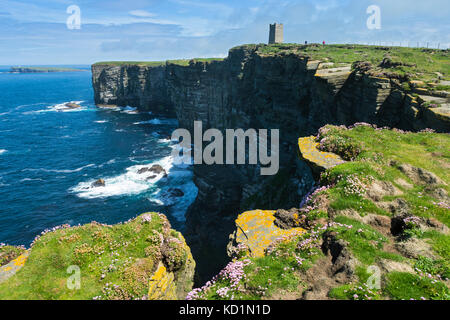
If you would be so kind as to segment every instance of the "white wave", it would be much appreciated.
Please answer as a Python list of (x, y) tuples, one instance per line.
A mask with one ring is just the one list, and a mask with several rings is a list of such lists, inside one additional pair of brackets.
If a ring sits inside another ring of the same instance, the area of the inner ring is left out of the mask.
[(35, 181), (44, 181), (44, 180), (39, 178), (33, 179), (29, 178), (25, 178), (21, 180), (20, 181), (20, 182)]
[(47, 106), (46, 109), (41, 110), (24, 112), (23, 115), (36, 114), (52, 112), (75, 112), (84, 111), (88, 108), (84, 107), (74, 108), (67, 107), (67, 105), (65, 104), (71, 103), (79, 105), (80, 104), (84, 102), (85, 101), (68, 101), (70, 102), (65, 102), (63, 103), (50, 106)]
[[(167, 206), (172, 208), (172, 213), (178, 221), (185, 221), (185, 214), (188, 208), (195, 200), (198, 194), (198, 189), (193, 181), (183, 180), (188, 181), (183, 184), (172, 184), (171, 182), (172, 187), (167, 187), (163, 189), (159, 189), (152, 194), (148, 200), (152, 203), (159, 206)], [(176, 185), (175, 188), (180, 190), (183, 192), (183, 196), (179, 197), (176, 197), (170, 194), (170, 189), (175, 187), (172, 185)], [(192, 171), (185, 171), (185, 179), (192, 179)]]
[(170, 139), (160, 139), (159, 138), (158, 143), (163, 144), (167, 144), (172, 142), (172, 140)]
[(79, 183), (77, 186), (73, 187), (70, 191), (76, 193), (78, 197), (87, 199), (100, 198), (129, 195), (137, 195), (149, 189), (154, 184), (164, 177), (164, 173), (156, 174), (149, 172), (140, 174), (137, 172), (141, 169), (151, 167), (152, 165), (159, 164), (164, 168), (168, 175), (173, 166), (171, 156), (163, 158), (159, 161), (153, 163), (136, 165), (127, 168), (125, 173), (117, 176), (104, 178), (105, 183), (105, 187), (92, 187), (92, 185), (97, 179), (92, 179), (88, 181)]
[(0, 155), (5, 153), (8, 151), (5, 149), (0, 149)]
[(104, 106), (98, 105), (100, 106), (96, 106), (100, 109), (114, 111), (121, 111), (122, 109), (120, 107), (116, 106)]
[(132, 114), (136, 114), (138, 113), (137, 108), (128, 106), (125, 107), (120, 109), (121, 111), (121, 113)]
[(39, 171), (45, 172), (64, 173), (74, 173), (79, 172), (87, 168), (97, 166), (94, 164), (88, 164), (88, 165), (78, 168), (72, 170), (70, 169), (65, 169), (61, 170), (53, 169), (40, 168), (36, 169), (30, 168), (23, 169), (22, 171), (30, 171), (34, 172)]
[(145, 121), (135, 122), (134, 125), (152, 124), (153, 125), (174, 125), (178, 123), (179, 122), (175, 119), (160, 119), (156, 118), (151, 120)]
[(94, 123), (102, 124), (105, 123), (110, 122), (107, 120), (97, 120), (99, 121), (94, 121)]

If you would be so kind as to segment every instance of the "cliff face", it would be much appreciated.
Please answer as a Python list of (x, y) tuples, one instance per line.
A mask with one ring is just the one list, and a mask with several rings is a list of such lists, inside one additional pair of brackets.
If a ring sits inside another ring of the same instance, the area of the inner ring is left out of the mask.
[(92, 75), (94, 91), (94, 100), (97, 105), (113, 105), (137, 107), (141, 110), (145, 110), (163, 113), (174, 114), (171, 101), (167, 91), (165, 67), (161, 66), (157, 67), (129, 65), (125, 66), (97, 65), (92, 66)]
[[(352, 124), (356, 122), (366, 122), (411, 130), (417, 130), (429, 127), (446, 132), (450, 131), (449, 117), (424, 106), (420, 99), (404, 91), (398, 79), (372, 75), (358, 65), (352, 69), (350, 65), (333, 66), (314, 60), (298, 52), (282, 51), (275, 53), (266, 53), (257, 44), (232, 48), (224, 61), (202, 62), (192, 61), (187, 67), (169, 62), (164, 67), (126, 66), (93, 65), (93, 78), (96, 103), (137, 106), (142, 109), (159, 112), (165, 110), (176, 115), (182, 128), (192, 129), (194, 119), (203, 121), (203, 128), (263, 128), (280, 130), (280, 172), (274, 177), (261, 177), (257, 166), (213, 166), (199, 165), (194, 167), (194, 181), (199, 190), (198, 197), (187, 213), (187, 226), (186, 237), (200, 266), (199, 273), (206, 278), (215, 273), (225, 261), (225, 248), (229, 235), (234, 229), (234, 223), (237, 213), (256, 208), (278, 209), (298, 206), (299, 200), (313, 185), (312, 173), (305, 163), (298, 159), (295, 151), (299, 137), (313, 134), (324, 124)], [(202, 258), (218, 262), (213, 268), (208, 262), (208, 270), (202, 270)]]

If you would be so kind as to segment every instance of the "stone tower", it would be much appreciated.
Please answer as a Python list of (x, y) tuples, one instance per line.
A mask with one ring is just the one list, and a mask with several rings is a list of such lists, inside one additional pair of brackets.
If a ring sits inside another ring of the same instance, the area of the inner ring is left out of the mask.
[(283, 24), (282, 24), (275, 23), (270, 25), (269, 44), (282, 43), (283, 43), (284, 39), (283, 32)]

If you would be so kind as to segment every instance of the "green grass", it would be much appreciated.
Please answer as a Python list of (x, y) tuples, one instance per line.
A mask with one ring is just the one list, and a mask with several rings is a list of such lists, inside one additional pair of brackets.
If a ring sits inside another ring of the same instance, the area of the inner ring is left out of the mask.
[(437, 300), (446, 300), (450, 299), (449, 290), (445, 284), (439, 281), (434, 282), (430, 279), (409, 273), (393, 272), (386, 275), (386, 285), (384, 292), (392, 298), (399, 300), (408, 300), (412, 299), (419, 300), (423, 298)]
[(4, 245), (6, 246), (0, 246), (0, 266), (6, 265), (7, 264), (11, 261), (15, 259), (25, 252), (25, 249), (21, 247), (12, 246), (8, 246)]
[[(149, 278), (155, 270), (161, 254), (152, 249), (160, 246), (160, 233), (166, 237), (174, 237), (182, 239), (180, 234), (173, 231), (166, 234), (161, 217), (155, 213), (151, 213), (151, 222), (144, 221), (139, 217), (127, 223), (110, 226), (105, 226), (95, 223), (91, 223), (83, 226), (61, 229), (43, 235), (33, 246), (29, 257), (23, 268), (19, 270), (15, 276), (0, 284), (0, 299), (43, 299), (47, 300), (62, 299), (92, 299), (99, 296), (103, 299), (128, 299), (141, 298), (147, 294)], [(81, 290), (70, 290), (67, 286), (67, 281), (71, 274), (67, 272), (68, 266), (79, 266), (81, 274)], [(180, 263), (185, 262), (186, 254), (179, 256)], [(175, 249), (171, 252), (175, 253), (179, 250)]]
[(183, 66), (188, 66), (192, 62), (196, 63), (197, 62), (202, 62), (209, 63), (217, 61), (223, 61), (223, 58), (196, 58), (192, 59), (180, 59), (176, 60), (158, 61), (114, 61), (98, 62), (93, 65), (96, 66), (104, 65), (113, 66), (142, 66), (155, 67), (164, 66), (168, 63)]
[[(247, 261), (247, 265), (243, 269), (245, 275), (239, 282), (239, 288), (232, 288), (231, 283), (228, 278), (224, 276), (220, 276), (214, 284), (201, 292), (200, 299), (209, 300), (224, 300), (232, 298), (242, 300), (256, 300), (264, 298), (270, 298), (275, 294), (279, 294), (280, 292), (297, 294), (300, 297), (299, 287), (302, 286), (301, 274), (308, 270), (319, 259), (324, 255), (317, 246), (309, 248), (299, 249), (298, 243), (312, 235), (307, 233), (279, 243), (278, 243), (271, 252), (262, 257), (255, 257), (244, 256), (237, 260), (239, 262)], [(222, 298), (217, 292), (224, 289), (228, 289), (228, 295)], [(297, 263), (297, 258), (303, 259), (301, 264)]]
[(391, 47), (387, 47), (359, 45), (320, 45), (316, 46), (312, 45), (307, 46), (295, 44), (277, 44), (275, 45), (261, 45), (257, 50), (263, 54), (276, 54), (282, 52), (301, 54), (311, 57), (311, 59), (329, 62), (338, 64), (351, 64), (357, 61), (368, 61), (374, 66), (378, 66), (386, 55), (389, 55), (393, 61), (398, 61), (416, 66), (401, 66), (390, 68), (390, 72), (395, 72), (401, 74), (409, 73), (413, 75), (411, 79), (419, 79), (427, 81), (436, 78), (435, 72), (440, 72), (447, 80), (450, 75), (450, 65), (449, 52), (444, 50), (426, 50), (418, 48)]
[[(450, 170), (443, 169), (450, 163), (450, 138), (449, 134), (423, 133), (404, 133), (387, 129), (379, 130), (366, 126), (359, 126), (350, 130), (341, 129), (330, 125), (329, 130), (323, 137), (334, 136), (342, 137), (346, 141), (352, 141), (361, 148), (361, 152), (354, 161), (335, 167), (322, 176), (323, 183), (336, 183), (336, 186), (329, 191), (332, 209), (341, 210), (348, 208), (354, 209), (361, 213), (367, 213), (388, 214), (380, 209), (371, 201), (356, 193), (349, 193), (348, 190), (352, 190), (355, 178), (348, 178), (356, 176), (363, 182), (368, 183), (372, 180), (388, 181), (397, 186), (404, 194), (393, 197), (385, 197), (384, 201), (391, 201), (398, 197), (406, 200), (414, 215), (428, 218), (433, 217), (450, 227), (450, 217), (446, 208), (438, 205), (439, 201), (431, 195), (431, 189), (421, 185), (416, 184), (399, 170), (391, 161), (395, 161), (399, 164), (406, 163), (434, 173), (447, 184), (439, 187), (450, 193)], [(396, 184), (399, 177), (411, 184), (414, 188), (408, 189)]]
[(403, 257), (399, 255), (383, 251), (383, 247), (387, 243), (388, 239), (371, 227), (363, 223), (343, 216), (339, 216), (334, 221), (344, 224), (354, 226), (350, 229), (340, 227), (336, 229), (339, 231), (338, 238), (345, 240), (349, 243), (349, 247), (359, 261), (364, 265), (371, 265), (380, 259), (388, 259), (398, 261), (404, 261)]
[(140, 66), (145, 66), (154, 67), (163, 66), (167, 63), (164, 61), (108, 61), (104, 62), (98, 62), (93, 65), (96, 66), (104, 65), (113, 66), (135, 66), (133, 65)]

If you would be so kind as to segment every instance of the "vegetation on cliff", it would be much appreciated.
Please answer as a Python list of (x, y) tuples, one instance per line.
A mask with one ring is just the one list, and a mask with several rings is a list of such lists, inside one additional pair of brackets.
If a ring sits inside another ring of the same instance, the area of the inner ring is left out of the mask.
[[(94, 222), (86, 225), (73, 227), (61, 226), (45, 232), (33, 242), (28, 259), (22, 263), (22, 268), (8, 279), (0, 284), (0, 299), (147, 299), (175, 299), (184, 297), (192, 286), (195, 263), (182, 235), (172, 229), (165, 215), (154, 213), (146, 213), (130, 221), (116, 225), (105, 225)], [(79, 288), (76, 282), (76, 273), (79, 269)]]
[[(273, 216), (271, 228), (289, 229), (301, 227), (305, 232), (287, 233), (264, 247), (264, 256), (256, 255), (252, 247), (256, 243), (261, 243), (258, 234), (265, 230), (252, 231), (248, 226), (256, 216), (250, 212), (243, 213), (236, 222), (237, 231), (251, 235), (234, 241), (229, 252), (235, 258), (222, 272), (204, 286), (194, 290), (188, 295), (188, 299), (327, 299), (450, 299), (449, 283), (450, 275), (449, 193), (450, 139), (449, 134), (435, 134), (431, 130), (415, 133), (379, 128), (366, 124), (358, 124), (349, 128), (328, 125), (322, 128), (311, 147), (323, 153), (332, 152), (348, 161), (331, 166), (322, 166), (323, 159), (318, 159), (317, 168), (321, 168), (319, 186), (301, 202), (300, 209), (280, 210), (266, 213)], [(380, 277), (377, 285), (377, 271)]]
[(215, 61), (220, 61), (225, 60), (222, 58), (196, 58), (192, 59), (182, 59), (162, 61), (113, 61), (99, 62), (94, 64), (94, 66), (99, 66), (103, 65), (110, 66), (143, 66), (154, 67), (163, 66), (167, 64), (173, 64), (183, 66), (187, 66), (191, 63), (202, 62), (209, 63)]

